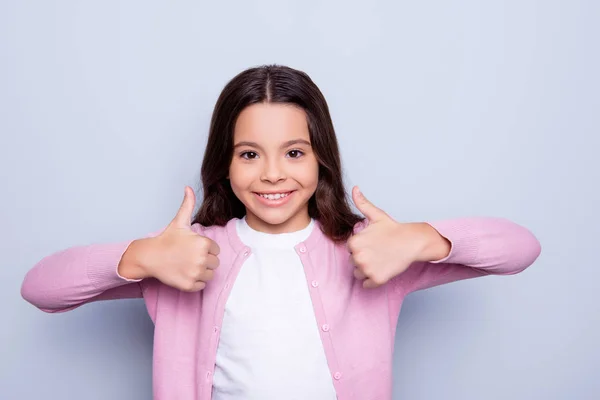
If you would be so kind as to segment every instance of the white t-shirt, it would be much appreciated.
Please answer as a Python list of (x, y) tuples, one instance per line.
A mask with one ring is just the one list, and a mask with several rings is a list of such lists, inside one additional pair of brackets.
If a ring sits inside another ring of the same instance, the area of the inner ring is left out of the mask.
[(237, 230), (242, 242), (252, 249), (252, 253), (244, 263), (235, 282), (225, 307), (225, 313), (217, 353), (213, 384), (213, 400), (279, 400), (283, 399), (314, 400), (335, 400), (336, 395), (321, 340), (302, 263), (294, 249), (295, 245), (307, 239), (315, 225), (313, 220), (306, 228), (299, 231), (281, 234), (270, 234), (253, 230), (244, 219), (237, 220)]

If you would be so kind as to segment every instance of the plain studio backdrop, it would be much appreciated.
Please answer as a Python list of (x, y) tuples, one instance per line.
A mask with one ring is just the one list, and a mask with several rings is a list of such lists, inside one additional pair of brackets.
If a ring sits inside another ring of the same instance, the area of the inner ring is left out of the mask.
[(600, 398), (600, 317), (599, 212), (600, 81), (599, 2), (589, 1), (331, 1), (168, 2), (150, 1), (5, 1), (0, 2), (0, 166), (1, 175), (0, 288), (0, 399), (112, 399), (145, 400), (151, 398), (152, 325), (141, 299), (95, 303), (61, 315), (44, 314), (20, 298), (20, 286), (26, 272), (44, 256), (73, 245), (134, 239), (168, 224), (182, 200), (184, 184), (199, 189), (199, 173), (212, 107), (225, 83), (244, 68), (269, 63), (285, 64), (307, 72), (327, 97), (340, 143), (348, 188), (357, 183), (372, 201), (400, 221), (418, 221), (467, 216), (504, 216), (531, 229), (542, 243), (542, 254), (531, 268), (518, 276), (484, 278), (450, 284), (409, 295), (399, 320), (394, 361), (394, 399), (528, 400), (533, 399), (590, 400)]

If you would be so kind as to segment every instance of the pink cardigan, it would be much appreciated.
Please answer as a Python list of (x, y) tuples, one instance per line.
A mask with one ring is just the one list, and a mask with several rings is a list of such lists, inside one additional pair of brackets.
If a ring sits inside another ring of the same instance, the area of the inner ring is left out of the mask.
[[(451, 252), (445, 259), (430, 263), (414, 263), (408, 270), (377, 289), (365, 289), (354, 276), (346, 245), (333, 243), (316, 227), (307, 240), (296, 245), (295, 249), (303, 265), (325, 353), (338, 399), (383, 400), (392, 398), (392, 358), (396, 325), (403, 300), (410, 292), (459, 280), (492, 274), (507, 275), (521, 272), (535, 261), (541, 250), (540, 244), (530, 231), (508, 220), (496, 218), (463, 218), (429, 223), (451, 242)], [(131, 241), (111, 244), (95, 244), (70, 248), (45, 257), (28, 272), (24, 280), (21, 293), (26, 300), (45, 312), (62, 312), (74, 309), (88, 302), (111, 299), (143, 297), (149, 314), (155, 325), (153, 363), (153, 398), (157, 400), (207, 400), (211, 398), (212, 378), (226, 301), (239, 271), (252, 250), (241, 241), (236, 232), (234, 219), (225, 226), (203, 227), (197, 224), (193, 226), (194, 231), (215, 240), (220, 246), (220, 265), (213, 279), (204, 290), (194, 293), (181, 292), (154, 279), (128, 281), (117, 274), (117, 265)]]

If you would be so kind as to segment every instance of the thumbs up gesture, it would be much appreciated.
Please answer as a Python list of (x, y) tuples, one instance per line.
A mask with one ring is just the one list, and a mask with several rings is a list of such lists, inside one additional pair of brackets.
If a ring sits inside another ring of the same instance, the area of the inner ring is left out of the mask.
[(186, 186), (183, 202), (174, 218), (162, 233), (156, 237), (146, 238), (134, 241), (123, 256), (122, 262), (119, 266), (119, 272), (123, 275), (128, 266), (132, 266), (127, 271), (135, 271), (136, 277), (153, 277), (170, 286), (183, 291), (190, 292), (202, 290), (213, 277), (214, 271), (219, 265), (218, 257), (220, 250), (216, 242), (208, 238), (197, 234), (191, 228), (191, 220), (195, 205), (195, 196), (191, 188)]
[(450, 250), (450, 243), (444, 238), (432, 227), (425, 223), (399, 223), (369, 201), (360, 191), (357, 186), (352, 189), (352, 199), (358, 209), (369, 221), (369, 225), (361, 231), (349, 238), (347, 243), (351, 256), (351, 260), (355, 266), (354, 275), (357, 279), (364, 280), (363, 287), (368, 288), (374, 288), (384, 284), (395, 276), (405, 271), (414, 261), (430, 261), (441, 259), (447, 255)]

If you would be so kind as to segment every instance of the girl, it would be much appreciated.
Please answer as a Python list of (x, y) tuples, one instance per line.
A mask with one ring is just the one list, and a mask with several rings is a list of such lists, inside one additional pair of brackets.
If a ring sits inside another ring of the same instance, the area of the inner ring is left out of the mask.
[(366, 218), (353, 214), (343, 185), (338, 145), (325, 98), (306, 73), (282, 66), (264, 66), (243, 71), (226, 85), (215, 106), (201, 171), (204, 199), (195, 216), (195, 193), (187, 186), (181, 207), (166, 228), (140, 239), (124, 242), (73, 247), (45, 257), (27, 273), (22, 288), (22, 297), (46, 313), (64, 312), (93, 301), (142, 297), (154, 325), (153, 398), (162, 400), (247, 399), (390, 399), (394, 335), (402, 301), (410, 292), (463, 279), (495, 274), (517, 274), (533, 263), (540, 253), (540, 244), (529, 230), (502, 218), (466, 218), (424, 223), (399, 223), (372, 204), (354, 187), (351, 200)]

